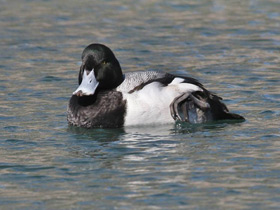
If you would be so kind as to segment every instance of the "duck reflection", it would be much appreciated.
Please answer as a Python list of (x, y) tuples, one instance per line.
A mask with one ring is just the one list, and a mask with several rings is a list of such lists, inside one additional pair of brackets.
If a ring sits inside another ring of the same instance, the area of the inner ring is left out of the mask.
[(230, 121), (219, 121), (215, 122), (200, 124), (192, 124), (183, 122), (179, 122), (175, 124), (170, 124), (147, 126), (146, 125), (140, 126), (129, 126), (121, 128), (104, 129), (102, 128), (88, 129), (69, 125), (68, 130), (70, 133), (75, 134), (77, 139), (81, 139), (94, 140), (98, 142), (104, 143), (108, 143), (116, 141), (129, 140), (129, 139), (133, 140), (133, 135), (139, 137), (139, 135), (144, 137), (145, 135), (153, 138), (170, 137), (175, 134), (185, 134), (199, 132), (207, 130), (219, 129), (226, 128), (227, 126), (235, 124), (240, 122)]

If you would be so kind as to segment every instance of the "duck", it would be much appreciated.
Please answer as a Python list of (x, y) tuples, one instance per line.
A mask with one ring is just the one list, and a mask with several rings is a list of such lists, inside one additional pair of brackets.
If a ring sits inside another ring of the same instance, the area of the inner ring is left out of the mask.
[(119, 62), (110, 48), (102, 44), (94, 43), (89, 45), (83, 50), (81, 58), (82, 60), (78, 76), (78, 87), (73, 93), (69, 101), (67, 112), (67, 120), (69, 125), (87, 128), (114, 128), (130, 126), (151, 125), (185, 122), (193, 124), (205, 123), (222, 120), (234, 120), (243, 121), (246, 119), (239, 114), (231, 113), (222, 101), (222, 98), (207, 90), (198, 80), (191, 77), (177, 75), (160, 71), (138, 71), (123, 73)]

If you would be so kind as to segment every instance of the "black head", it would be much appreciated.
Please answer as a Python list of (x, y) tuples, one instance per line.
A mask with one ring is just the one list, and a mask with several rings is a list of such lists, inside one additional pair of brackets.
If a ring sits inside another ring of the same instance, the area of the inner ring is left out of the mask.
[(85, 48), (82, 54), (82, 64), (80, 68), (79, 77), (79, 86), (82, 82), (84, 71), (86, 71), (88, 75), (93, 70), (96, 79), (99, 84), (97, 89), (111, 89), (115, 88), (120, 85), (123, 81), (123, 76), (121, 68), (119, 63), (112, 51), (104, 45), (100, 44), (91, 44)]

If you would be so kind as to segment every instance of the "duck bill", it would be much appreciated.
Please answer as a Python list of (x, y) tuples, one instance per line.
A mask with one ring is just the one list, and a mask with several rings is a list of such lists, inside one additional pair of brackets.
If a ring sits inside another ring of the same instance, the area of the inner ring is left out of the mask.
[(98, 88), (99, 83), (96, 79), (94, 74), (94, 70), (92, 70), (88, 75), (86, 69), (83, 74), (83, 78), (81, 83), (79, 87), (73, 92), (73, 95), (82, 96), (87, 96), (92, 95), (95, 93), (97, 86)]

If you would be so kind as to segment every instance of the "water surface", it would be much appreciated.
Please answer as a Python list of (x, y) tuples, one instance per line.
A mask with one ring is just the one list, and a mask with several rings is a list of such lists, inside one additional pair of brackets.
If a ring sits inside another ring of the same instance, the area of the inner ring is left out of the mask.
[[(64, 1), (0, 0), (0, 166), (0, 209), (184, 209), (188, 208), (237, 209), (255, 208), (260, 209), (278, 208), (280, 204), (280, 72), (280, 21), (279, 2), (275, 0), (228, 1), (224, 0), (176, 1), (145, 0), (134, 2), (124, 0), (116, 1)], [(69, 98), (77, 86), (77, 79), (82, 49), (92, 42), (100, 42), (112, 48), (120, 62), (124, 72), (140, 70), (160, 70), (179, 73), (197, 78), (209, 89), (223, 97), (230, 110), (246, 117), (246, 123), (232, 123), (224, 122), (201, 125), (171, 125), (114, 129), (94, 129), (90, 130), (68, 127), (66, 120), (66, 109)]]

